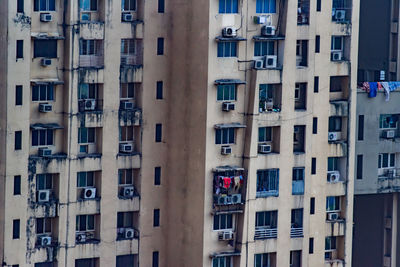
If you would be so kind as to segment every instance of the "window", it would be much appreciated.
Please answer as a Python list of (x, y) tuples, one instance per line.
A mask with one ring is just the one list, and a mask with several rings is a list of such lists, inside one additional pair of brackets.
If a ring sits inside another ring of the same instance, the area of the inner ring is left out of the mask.
[(133, 180), (134, 176), (133, 173), (133, 169), (119, 169), (118, 172), (118, 184), (121, 185), (133, 185)]
[(378, 168), (394, 168), (395, 166), (395, 154), (393, 153), (383, 153), (378, 155)]
[(15, 177), (14, 175), (13, 191), (13, 195), (20, 195), (21, 193), (21, 177), (20, 175), (16, 175)]
[(256, 41), (254, 44), (254, 56), (260, 56), (271, 55), (275, 55), (275, 45), (274, 41)]
[(54, 101), (54, 86), (51, 84), (45, 84), (43, 85), (36, 85), (32, 86), (32, 101)]
[(329, 132), (341, 132), (342, 128), (342, 118), (337, 116), (332, 116), (334, 117), (329, 117)]
[(293, 152), (296, 153), (304, 153), (305, 151), (305, 126), (296, 125), (294, 126), (293, 137)]
[(215, 144), (234, 144), (235, 142), (235, 128), (225, 128), (221, 129), (216, 129)]
[(297, 40), (296, 45), (296, 66), (300, 66), (305, 67), (308, 65), (308, 41), (306, 40)]
[(117, 215), (117, 228), (132, 228), (133, 226), (133, 212), (118, 212)]
[(316, 11), (319, 12), (321, 11), (321, 0), (317, 0)]
[(19, 239), (20, 237), (20, 220), (18, 219), (14, 220), (13, 221), (13, 239)]
[(292, 209), (291, 212), (291, 228), (299, 228), (303, 227), (303, 209)]
[(161, 38), (157, 38), (157, 55), (163, 55), (164, 53), (164, 38), (160, 37)]
[(136, 11), (136, 0), (122, 0), (121, 3), (121, 10), (124, 11)]
[(314, 175), (316, 174), (316, 158), (312, 158), (311, 167), (311, 174)]
[(85, 259), (79, 259), (75, 260), (75, 267), (94, 267), (99, 266), (99, 263), (98, 258), (89, 258)]
[(319, 89), (319, 76), (315, 76), (314, 79), (314, 93), (318, 93)]
[(24, 0), (17, 0), (17, 13), (24, 13)]
[(272, 195), (277, 196), (279, 192), (278, 186), (279, 182), (279, 169), (269, 169), (265, 170), (258, 170), (257, 173), (257, 196)]
[(87, 172), (78, 172), (77, 175), (77, 187), (79, 188), (94, 187), (95, 185), (95, 172), (91, 171)]
[(23, 86), (21, 85), (16, 85), (15, 103), (15, 105), (22, 105), (23, 103)]
[(259, 127), (258, 132), (258, 142), (271, 142), (272, 140), (272, 127)]
[(317, 134), (318, 124), (318, 118), (314, 117), (313, 119), (312, 132), (313, 134)]
[(257, 267), (275, 267), (276, 265), (276, 253), (265, 253), (261, 254), (255, 254), (255, 261), (254, 266)]
[(318, 35), (316, 35), (315, 44), (315, 53), (320, 53), (320, 36)]
[(363, 173), (363, 155), (357, 155), (357, 179), (362, 179)]
[(21, 58), (22, 60), (23, 56), (23, 40), (17, 40), (16, 43), (16, 58), (19, 59)]
[(53, 188), (52, 181), (52, 174), (37, 174), (36, 177), (36, 189), (39, 190), (48, 190)]
[(160, 209), (154, 209), (153, 214), (153, 227), (159, 227), (160, 225)]
[(238, 13), (238, 0), (219, 0), (219, 13)]
[(358, 140), (360, 141), (364, 140), (364, 115), (359, 115), (358, 118)]
[(159, 253), (158, 251), (154, 251), (152, 255), (152, 267), (159, 267)]
[(256, 13), (275, 13), (276, 11), (276, 0), (257, 0), (256, 3)]
[(312, 197), (310, 199), (310, 214), (315, 214), (315, 199), (316, 198)]
[(54, 145), (53, 137), (54, 135), (54, 130), (52, 129), (42, 129), (40, 130), (32, 130), (32, 146), (45, 146)]
[(162, 142), (162, 124), (156, 124), (155, 135), (155, 142)]
[(94, 84), (80, 83), (78, 87), (78, 99), (95, 99), (97, 98), (98, 88), (98, 84)]
[(217, 57), (237, 57), (237, 42), (232, 41), (234, 42), (219, 42), (218, 45)]
[(331, 43), (331, 50), (334, 51), (343, 51), (343, 45), (344, 37), (342, 36), (332, 36)]
[(96, 136), (94, 127), (88, 128), (84, 127), (80, 127), (79, 129), (78, 127), (78, 143), (81, 144), (95, 143), (95, 136)]
[(55, 0), (34, 0), (34, 11), (55, 11)]
[(276, 211), (268, 211), (256, 212), (256, 216), (255, 225), (257, 227), (268, 227), (274, 229), (278, 228), (277, 227), (278, 211), (274, 210)]
[(84, 11), (97, 11), (97, 0), (79, 0), (79, 5), (81, 10)]
[(340, 211), (340, 197), (338, 196), (328, 196), (326, 199), (326, 211)]
[(100, 51), (102, 51), (101, 47), (102, 43), (101, 40), (93, 40), (91, 39), (87, 40), (81, 39), (80, 42), (80, 55), (96, 55), (100, 54)]
[(306, 103), (307, 97), (306, 98), (307, 90), (307, 83), (295, 83), (294, 100), (294, 106), (295, 110), (306, 110), (307, 107)]
[(49, 58), (57, 58), (57, 40), (34, 40), (34, 58), (40, 57)]
[(313, 254), (314, 250), (314, 238), (309, 238), (309, 254)]
[(17, 150), (21, 150), (22, 148), (22, 131), (15, 131), (15, 138), (14, 149)]
[(221, 214), (217, 215), (214, 215), (214, 219), (213, 230), (222, 230), (233, 229), (233, 215), (231, 214)]
[(129, 254), (131, 255), (122, 255), (116, 256), (116, 267), (122, 267), (135, 266), (135, 255), (133, 254)]
[(156, 88), (156, 99), (163, 99), (163, 81), (157, 81)]
[(222, 85), (218, 85), (217, 88), (217, 101), (235, 101), (236, 99), (236, 88), (235, 84), (226, 84)]
[(135, 54), (136, 40), (134, 39), (122, 39), (121, 42), (121, 55), (133, 55)]
[(293, 168), (292, 173), (292, 181), (304, 181), (304, 167), (296, 167), (298, 168)]
[(44, 262), (40, 263), (35, 263), (34, 267), (55, 267), (55, 263), (53, 262)]
[(325, 240), (325, 251), (330, 251), (335, 250), (337, 246), (336, 245), (336, 237), (332, 236), (328, 237), (326, 237)]
[(387, 114), (381, 114), (380, 117), (379, 124), (379, 128), (382, 129), (396, 129), (397, 127), (398, 116), (397, 115)]
[(95, 229), (95, 215), (77, 215), (76, 218), (76, 231), (83, 231), (81, 232), (88, 231), (94, 231)]
[(135, 83), (121, 83), (120, 86), (120, 99), (133, 99), (135, 96)]
[(154, 185), (160, 185), (161, 183), (161, 167), (155, 167), (154, 172)]
[(262, 101), (267, 101), (269, 99), (273, 99), (273, 85), (271, 84), (260, 84), (259, 89), (259, 100)]
[(51, 218), (36, 218), (36, 234), (47, 234), (51, 233), (52, 226), (51, 223)]
[(331, 171), (335, 171), (339, 170), (339, 159), (341, 158), (337, 157), (328, 157), (328, 169), (326, 170)]
[(134, 139), (133, 135), (134, 131), (134, 130), (133, 126), (120, 126), (119, 129), (119, 141), (121, 142), (125, 142), (130, 141), (131, 143)]
[(164, 13), (165, 11), (165, 1), (163, 0), (158, 0), (158, 13)]
[(213, 258), (213, 260), (212, 267), (232, 267), (233, 263), (233, 260), (231, 256), (225, 256), (223, 257), (217, 257)]

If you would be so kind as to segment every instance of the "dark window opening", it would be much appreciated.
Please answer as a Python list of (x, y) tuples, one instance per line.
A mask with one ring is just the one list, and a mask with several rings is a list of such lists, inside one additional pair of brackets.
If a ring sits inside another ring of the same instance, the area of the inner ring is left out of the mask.
[(364, 115), (359, 115), (358, 118), (358, 140), (360, 141), (364, 140)]
[(23, 99), (22, 101), (23, 95), (23, 86), (21, 85), (17, 85), (16, 88), (15, 101), (15, 105), (22, 105), (23, 103)]
[(17, 40), (16, 45), (16, 58), (18, 59), (22, 59), (23, 57), (23, 40)]
[(162, 142), (162, 124), (156, 124), (156, 127), (155, 132), (156, 130), (155, 137), (155, 142)]
[(15, 177), (14, 175), (14, 179), (13, 194), (16, 195), (20, 195), (21, 193), (21, 177), (20, 175), (16, 175)]
[(314, 117), (313, 119), (313, 123), (312, 132), (313, 134), (317, 134), (318, 126), (318, 118)]
[(309, 254), (313, 254), (314, 250), (314, 238), (309, 238)]
[(159, 227), (160, 225), (160, 209), (154, 209), (153, 216), (153, 227)]
[(154, 184), (157, 185), (161, 185), (161, 167), (155, 167), (154, 172)]
[(317, 0), (316, 11), (319, 12), (321, 11), (321, 0)]
[(320, 53), (320, 37), (321, 36), (317, 35), (315, 41), (315, 53)]
[(357, 179), (362, 179), (363, 173), (363, 155), (357, 155)]
[(314, 79), (314, 93), (318, 93), (319, 89), (319, 76), (315, 76)]
[(158, 13), (164, 13), (165, 11), (165, 1), (163, 0), (158, 0)]
[(163, 99), (163, 81), (157, 81), (156, 92), (156, 99)]
[(121, 255), (116, 257), (116, 267), (131, 267), (135, 266), (135, 255), (133, 254), (129, 254), (131, 255)]
[(296, 47), (296, 66), (301, 67), (307, 67), (308, 65), (308, 41), (306, 40), (297, 40)]
[(22, 148), (22, 131), (16, 131), (15, 134), (15, 145), (14, 149), (17, 150), (21, 150)]
[(313, 197), (311, 198), (310, 199), (310, 214), (315, 214), (315, 198)]
[(295, 110), (306, 110), (307, 103), (307, 83), (296, 83), (295, 86), (294, 98), (295, 102)]
[(34, 43), (34, 58), (40, 57), (49, 58), (57, 58), (57, 40), (35, 40)]
[(13, 220), (13, 239), (19, 239), (20, 237), (20, 221), (18, 218), (17, 220)]
[(158, 251), (154, 251), (152, 255), (152, 267), (159, 267), (159, 253)]
[(311, 170), (311, 174), (314, 175), (316, 174), (316, 158), (312, 158)]
[(20, 13), (24, 13), (24, 0), (17, 0), (17, 12)]
[(157, 55), (163, 55), (164, 53), (164, 38), (161, 38), (161, 37), (157, 39)]

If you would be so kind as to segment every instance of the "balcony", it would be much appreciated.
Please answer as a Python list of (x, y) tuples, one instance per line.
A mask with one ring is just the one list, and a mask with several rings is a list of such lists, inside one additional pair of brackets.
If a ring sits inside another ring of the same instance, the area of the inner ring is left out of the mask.
[(122, 228), (118, 228), (117, 231), (117, 241), (126, 240), (138, 239), (139, 237), (139, 232), (136, 228), (132, 227), (126, 227)]
[(326, 221), (325, 230), (325, 236), (344, 236), (345, 234), (345, 220), (341, 219), (336, 220)]
[(336, 100), (334, 101), (330, 101), (330, 116), (348, 117), (348, 101), (340, 100)]
[(79, 67), (84, 68), (104, 68), (104, 56), (102, 55), (79, 55)]
[(141, 109), (137, 108), (133, 108), (135, 109), (119, 109), (119, 125), (122, 126), (140, 126), (141, 123), (142, 113)]
[(214, 175), (213, 180), (213, 206), (219, 208), (236, 206), (241, 205), (245, 202), (242, 196), (242, 190), (244, 182), (244, 177), (243, 175), (244, 169), (240, 167), (232, 166), (220, 166), (213, 170)]
[(328, 267), (344, 267), (344, 260), (340, 259), (334, 259), (330, 260), (325, 260), (325, 265), (323, 266)]
[(377, 186), (379, 188), (377, 189), (379, 193), (389, 193), (400, 192), (400, 169), (394, 168), (390, 169), (387, 169), (382, 175), (378, 176)]
[(292, 195), (304, 195), (304, 180), (299, 180), (297, 181), (292, 181)]
[(303, 236), (303, 227), (292, 227), (290, 231), (290, 237), (293, 238), (302, 238)]
[(104, 38), (104, 22), (90, 21), (80, 21), (79, 28), (80, 32), (80, 37), (84, 39), (90, 39), (103, 40)]
[(143, 58), (142, 54), (136, 54), (132, 55), (128, 54), (122, 54), (121, 57), (121, 66), (127, 66), (142, 65)]
[(298, 0), (298, 6), (297, 25), (309, 25), (310, 7), (310, 1), (308, 0)]
[(277, 228), (265, 227), (256, 227), (255, 232), (255, 234), (254, 239), (257, 240), (275, 238), (277, 238), (277, 232), (278, 232)]

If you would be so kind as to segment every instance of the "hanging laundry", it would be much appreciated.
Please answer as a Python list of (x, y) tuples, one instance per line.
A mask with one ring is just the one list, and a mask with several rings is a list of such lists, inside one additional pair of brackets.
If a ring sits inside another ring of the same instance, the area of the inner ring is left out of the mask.
[(223, 180), (223, 187), (227, 189), (230, 187), (231, 182), (231, 178), (229, 177), (224, 177)]
[(369, 82), (369, 86), (370, 90), (368, 93), (368, 97), (373, 98), (377, 96), (377, 89), (378, 91), (377, 83), (375, 82)]
[(391, 92), (396, 90), (397, 88), (397, 82), (388, 82), (389, 84), (389, 91)]
[(240, 177), (239, 176), (235, 176), (234, 179), (234, 186), (235, 190), (238, 190), (240, 187)]
[(243, 185), (244, 184), (244, 180), (242, 175), (239, 176), (240, 180), (240, 184)]
[(383, 82), (381, 83), (384, 89), (384, 90), (386, 97), (385, 101), (389, 101), (390, 93), (389, 83), (387, 82)]
[(383, 91), (384, 89), (381, 83), (382, 82), (377, 82), (378, 91)]
[(369, 94), (370, 88), (369, 83), (367, 82), (363, 82), (363, 89), (366, 90)]

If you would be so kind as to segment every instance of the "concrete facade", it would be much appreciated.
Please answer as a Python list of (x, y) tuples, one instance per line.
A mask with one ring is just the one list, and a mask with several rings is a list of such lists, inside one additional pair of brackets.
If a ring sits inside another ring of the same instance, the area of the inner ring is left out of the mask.
[[(351, 266), (354, 172), (356, 131), (355, 122), (359, 3), (355, 0), (342, 6), (338, 1), (317, 1), (276, 0), (275, 8), (262, 5), (273, 1), (237, 1), (123, 1), (119, 0), (77, 1), (56, 1), (48, 0), (43, 8), (34, 6), (37, 1), (6, 1), (0, 9), (0, 38), (2, 66), (0, 137), (3, 150), (0, 157), (1, 182), (0, 251), (4, 266), (142, 266), (208, 266), (219, 267), (248, 266)], [(275, 34), (262, 34), (264, 24), (275, 27)], [(53, 104), (50, 112), (39, 112), (44, 104)], [(237, 36), (228, 36), (223, 30), (232, 27)], [(43, 237), (52, 237), (51, 245), (41, 243)], [(53, 151), (51, 155), (41, 155), (45, 146)], [(45, 58), (51, 58), (50, 66), (43, 66)], [(52, 16), (51, 22), (44, 22), (46, 13)], [(255, 67), (257, 59), (263, 61), (263, 66)], [(267, 20), (262, 24), (256, 23), (257, 18)], [(229, 102), (234, 108), (223, 109)], [(126, 235), (132, 230), (133, 238)]]

